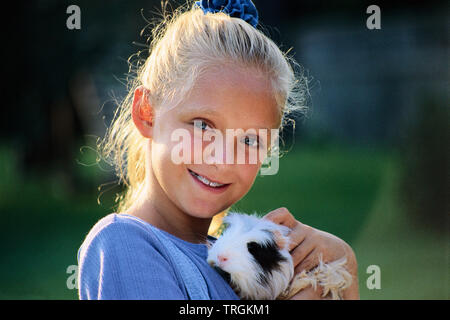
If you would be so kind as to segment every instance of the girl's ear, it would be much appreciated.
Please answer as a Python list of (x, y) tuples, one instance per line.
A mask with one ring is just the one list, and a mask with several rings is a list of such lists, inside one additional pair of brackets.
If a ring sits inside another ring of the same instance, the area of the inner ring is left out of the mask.
[(134, 96), (132, 108), (132, 116), (134, 124), (142, 135), (147, 138), (151, 138), (153, 131), (153, 121), (154, 111), (148, 100), (147, 95), (147, 90), (143, 86), (139, 86), (134, 92)]

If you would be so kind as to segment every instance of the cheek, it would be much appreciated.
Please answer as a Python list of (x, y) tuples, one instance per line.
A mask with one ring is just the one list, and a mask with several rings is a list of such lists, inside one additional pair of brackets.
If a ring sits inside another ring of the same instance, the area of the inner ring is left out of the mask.
[(152, 144), (152, 161), (163, 161), (165, 162), (164, 166), (176, 166), (180, 164), (179, 157), (183, 158), (183, 150), (186, 145), (186, 140), (189, 141), (186, 137), (186, 129), (182, 127), (176, 120), (169, 116), (170, 115), (166, 113), (156, 119), (155, 122)]
[(173, 190), (176, 190), (177, 181), (180, 179), (181, 173), (180, 166), (173, 163), (170, 158), (170, 150), (167, 145), (162, 143), (158, 143), (152, 142), (151, 159), (151, 170), (157, 182), (162, 189), (168, 194), (172, 194)]
[(244, 188), (248, 190), (253, 184), (260, 168), (260, 164), (236, 164), (235, 167), (236, 172), (239, 178), (240, 183)]
[[(189, 128), (176, 128), (160, 137), (160, 141), (167, 147), (162, 150), (158, 150), (158, 152), (164, 152), (165, 161), (171, 161), (174, 165), (185, 164), (203, 163), (204, 161), (202, 157), (204, 149), (209, 143), (202, 140), (201, 136), (194, 135), (194, 131)], [(173, 136), (171, 132), (176, 132)]]
[(173, 149), (180, 143), (176, 139), (172, 139), (172, 134), (173, 130), (168, 126), (166, 126), (157, 128), (151, 143), (151, 166), (155, 174), (162, 185), (165, 185), (171, 181), (177, 181), (182, 175), (185, 169), (184, 165), (176, 162), (173, 158)]

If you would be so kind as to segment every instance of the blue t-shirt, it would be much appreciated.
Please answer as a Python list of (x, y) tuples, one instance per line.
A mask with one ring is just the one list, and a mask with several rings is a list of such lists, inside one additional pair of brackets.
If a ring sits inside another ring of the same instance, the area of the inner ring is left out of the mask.
[[(169, 246), (165, 246), (155, 235), (155, 227), (140, 219), (130, 215), (113, 213), (99, 220), (90, 231), (80, 248), (78, 252), (78, 259), (79, 271), (78, 275), (79, 299), (145, 299), (150, 300), (189, 299), (188, 295), (178, 268), (182, 268), (172, 257)], [(205, 244), (194, 244), (178, 238), (164, 231), (160, 230), (180, 250), (195, 264), (205, 281), (210, 298), (215, 300), (225, 299), (229, 300), (240, 299), (228, 284), (207, 262), (207, 248)]]

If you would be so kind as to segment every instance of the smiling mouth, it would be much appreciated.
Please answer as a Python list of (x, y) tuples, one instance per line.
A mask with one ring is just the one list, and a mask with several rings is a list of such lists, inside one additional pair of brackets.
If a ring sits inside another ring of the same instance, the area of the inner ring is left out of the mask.
[(196, 173), (189, 169), (188, 170), (189, 172), (193, 177), (206, 186), (214, 188), (222, 188), (227, 186), (230, 184), (225, 184), (217, 182), (211, 181), (205, 177)]

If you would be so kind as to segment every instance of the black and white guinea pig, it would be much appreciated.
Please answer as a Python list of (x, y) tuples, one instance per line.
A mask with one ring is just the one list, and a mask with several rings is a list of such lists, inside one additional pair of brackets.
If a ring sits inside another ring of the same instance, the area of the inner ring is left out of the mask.
[(251, 215), (235, 213), (230, 213), (224, 219), (226, 228), (220, 237), (209, 247), (207, 262), (227, 279), (232, 287), (242, 299), (259, 300), (265, 299), (274, 300), (285, 291), (294, 275), (294, 270), (292, 258), (288, 250), (289, 246), (288, 228), (274, 223), (268, 220)]

